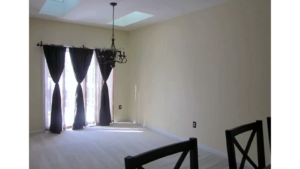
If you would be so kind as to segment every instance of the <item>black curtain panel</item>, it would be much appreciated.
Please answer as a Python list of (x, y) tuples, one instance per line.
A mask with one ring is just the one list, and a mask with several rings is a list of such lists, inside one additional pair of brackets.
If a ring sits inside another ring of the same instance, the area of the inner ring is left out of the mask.
[(111, 117), (109, 99), (109, 94), (108, 87), (106, 82), (111, 72), (112, 68), (110, 64), (109, 63), (105, 64), (101, 64), (100, 57), (100, 56), (111, 55), (110, 51), (101, 51), (98, 49), (95, 50), (97, 58), (97, 59), (104, 82), (102, 87), (101, 96), (101, 103), (100, 114), (99, 125), (104, 126), (110, 125), (111, 121)]
[(78, 83), (76, 91), (75, 113), (75, 117), (73, 125), (73, 130), (82, 129), (86, 125), (85, 122), (84, 100), (83, 95), (82, 89), (80, 84), (84, 79), (87, 73), (92, 58), (93, 50), (85, 48), (70, 48), (69, 50), (70, 52), (71, 60), (76, 79)]
[(43, 48), (46, 60), (51, 77), (55, 84), (55, 87), (53, 92), (52, 103), (51, 114), (50, 127), (50, 131), (57, 134), (61, 133), (62, 129), (62, 120), (61, 99), (60, 92), (59, 83), (58, 85), (59, 80), (64, 68), (65, 58), (65, 54), (66, 48), (61, 46), (54, 46), (44, 45)]

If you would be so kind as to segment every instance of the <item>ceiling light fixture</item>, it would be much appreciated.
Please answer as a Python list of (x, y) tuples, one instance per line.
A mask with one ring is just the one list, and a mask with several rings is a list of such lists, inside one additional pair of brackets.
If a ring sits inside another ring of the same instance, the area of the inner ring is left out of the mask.
[(116, 62), (122, 64), (127, 62), (124, 49), (123, 50), (123, 55), (121, 51), (122, 50), (117, 50), (115, 47), (114, 40), (115, 42), (114, 31), (114, 7), (118, 4), (114, 2), (110, 3), (110, 4), (113, 8), (113, 16), (112, 33), (112, 41), (111, 48), (109, 49), (103, 49), (101, 50), (99, 55), (98, 56), (100, 60), (100, 63), (105, 64), (110, 64), (113, 69), (114, 67)]

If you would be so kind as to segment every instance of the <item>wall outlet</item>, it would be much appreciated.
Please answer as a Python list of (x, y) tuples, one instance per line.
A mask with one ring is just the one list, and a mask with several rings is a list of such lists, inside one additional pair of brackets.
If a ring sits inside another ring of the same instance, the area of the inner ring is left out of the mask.
[(122, 105), (119, 105), (119, 109), (122, 109)]
[(196, 128), (196, 123), (197, 122), (193, 121), (193, 128)]

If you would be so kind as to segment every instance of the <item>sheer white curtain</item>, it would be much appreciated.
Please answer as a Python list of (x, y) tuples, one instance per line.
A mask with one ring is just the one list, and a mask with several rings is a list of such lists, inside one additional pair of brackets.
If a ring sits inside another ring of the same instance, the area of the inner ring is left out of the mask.
[(76, 91), (77, 83), (73, 69), (70, 56), (69, 50), (67, 49), (65, 57), (65, 65), (63, 77), (60, 78), (64, 79), (64, 85), (63, 96), (62, 101), (64, 101), (64, 104), (62, 104), (63, 114), (63, 128), (71, 128), (73, 124), (75, 115), (75, 108), (74, 110), (75, 104), (75, 95)]
[(113, 111), (113, 87), (114, 81), (113, 83), (114, 77), (114, 70), (113, 68), (108, 79), (107, 78), (107, 82), (109, 94), (110, 105), (111, 119), (114, 120)]
[[(99, 125), (99, 117), (101, 98), (101, 88), (103, 81), (97, 61), (96, 57), (94, 52), (90, 66), (87, 73), (86, 77), (81, 85), (83, 90), (85, 108), (86, 122), (87, 125)], [(67, 48), (65, 58), (65, 65), (64, 70), (61, 76), (59, 83), (61, 93), (62, 107), (62, 111), (63, 129), (72, 128), (75, 116), (75, 95), (77, 84), (74, 73), (70, 57), (69, 51)], [(51, 111), (52, 95), (54, 88), (54, 84), (52, 80), (47, 66), (46, 59), (44, 59), (44, 71), (45, 97), (45, 126), (46, 130), (49, 130), (50, 124)], [(113, 119), (113, 76), (114, 72), (113, 69), (107, 82), (109, 90), (112, 119)]]
[(87, 73), (85, 81), (86, 81), (85, 95), (86, 105), (85, 109), (86, 111), (86, 121), (87, 125), (95, 125), (99, 124), (99, 116), (101, 97), (101, 91), (102, 77), (99, 71), (99, 69), (97, 61), (94, 52), (91, 62), (90, 67)]
[[(44, 109), (45, 115), (45, 129), (48, 130), (50, 129), (51, 112), (52, 100), (52, 95), (54, 90), (55, 84), (52, 79), (47, 65), (45, 57), (44, 58), (44, 83), (45, 89), (44, 87), (44, 92), (45, 100), (44, 98), (45, 104), (43, 105), (45, 105)], [(63, 100), (63, 89), (64, 79), (62, 78), (60, 78), (59, 83), (61, 98)], [(62, 77), (64, 73), (64, 71), (61, 76)], [(62, 108), (63, 106), (63, 101), (62, 102)]]

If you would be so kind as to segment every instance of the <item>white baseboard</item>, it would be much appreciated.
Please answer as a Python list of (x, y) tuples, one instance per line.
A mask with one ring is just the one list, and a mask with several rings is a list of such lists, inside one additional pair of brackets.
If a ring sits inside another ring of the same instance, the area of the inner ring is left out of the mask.
[[(148, 125), (144, 125), (139, 123), (136, 123), (136, 124), (144, 127), (154, 131), (171, 138), (175, 139), (179, 141), (183, 141), (188, 139), (186, 139), (182, 138), (166, 132), (152, 127)], [(228, 159), (227, 154), (223, 152), (218, 151), (214, 149), (204, 146), (200, 144), (196, 144), (198, 145), (198, 149), (206, 151), (211, 153), (222, 157)], [(251, 167), (253, 166), (247, 161), (245, 163), (246, 166)], [(238, 164), (242, 163), (240, 158), (236, 158)]]
[(123, 119), (119, 120), (114, 120), (114, 122), (133, 122), (131, 120), (127, 119)]
[(201, 149), (211, 153), (222, 157), (227, 159), (227, 154), (216, 150), (202, 145), (198, 144), (198, 149)]
[(129, 121), (135, 124), (141, 125), (141, 124), (136, 122), (135, 120), (129, 119)]
[[(147, 125), (144, 126), (144, 127), (159, 133), (169, 137), (177, 140), (182, 141), (186, 140), (186, 139), (179, 137), (169, 133), (163, 131), (152, 127)], [(139, 125), (141, 125), (140, 123)]]
[(44, 133), (46, 131), (42, 130), (39, 130), (35, 131), (30, 131), (29, 133), (30, 135), (35, 134)]

